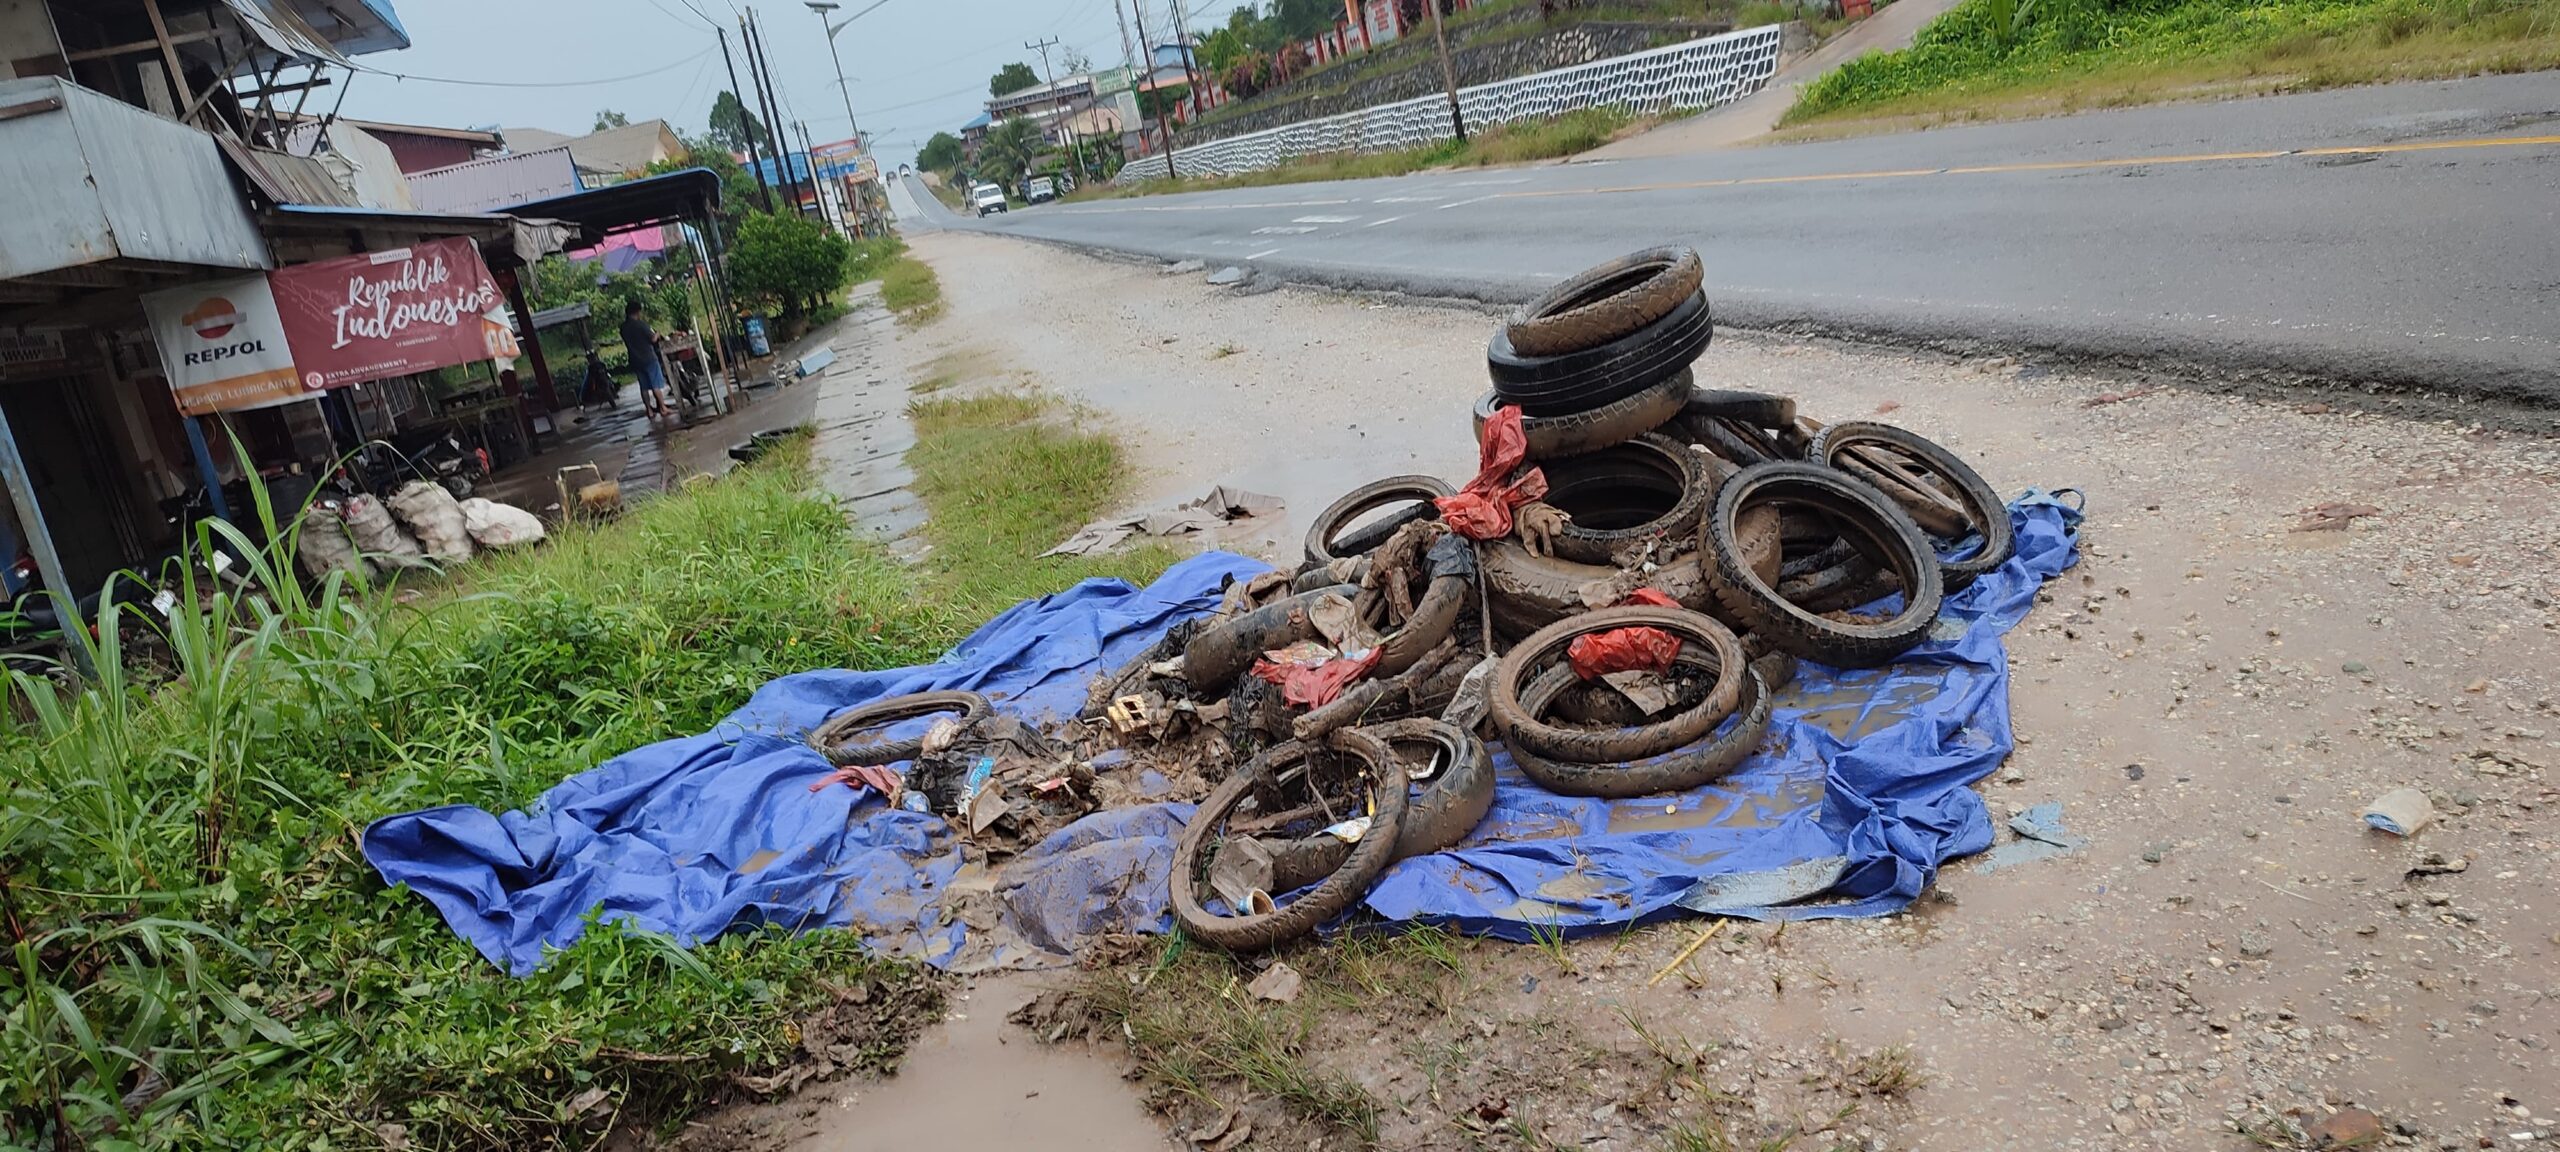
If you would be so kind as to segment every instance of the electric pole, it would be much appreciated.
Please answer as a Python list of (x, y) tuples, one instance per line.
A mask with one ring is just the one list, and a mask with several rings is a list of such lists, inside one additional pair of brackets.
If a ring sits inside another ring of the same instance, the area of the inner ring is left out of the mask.
[(1424, 0), (1431, 16), (1440, 64), (1443, 72), (1451, 120), (1456, 140), (1463, 143), (1468, 139), (1442, 16), (1442, 0)]
[(743, 33), (751, 72), (759, 78), (759, 98), (776, 141), (776, 183), (783, 189), (794, 216), (801, 216), (799, 184), (791, 159), (787, 124), (780, 113), (780, 103), (771, 72), (769, 55), (763, 47), (753, 8), (749, 8), (743, 19)]
[[(1142, 0), (1130, 0), (1131, 8), (1136, 20), (1138, 34), (1147, 66), (1143, 83), (1152, 86), (1155, 72), (1153, 60), (1153, 45), (1148, 39), (1143, 20)], [(1167, 179), (1175, 179), (1178, 175), (1175, 169), (1174, 150), (1170, 135), (1169, 120), (1162, 107), (1163, 101), (1158, 93), (1158, 121), (1162, 146), (1167, 163)], [(1143, 99), (1148, 90), (1141, 88), (1141, 134), (1143, 139), (1143, 122), (1146, 115)]]
[[(724, 29), (714, 29), (718, 34), (725, 65), (731, 82), (730, 95), (737, 104), (744, 122), (743, 133), (746, 137), (751, 166), (760, 172), (761, 164), (756, 141), (758, 124), (756, 115), (745, 101), (739, 85), (734, 60), (731, 56)], [(769, 215), (775, 211), (771, 188), (759, 178), (759, 193), (763, 208)]]
[[(822, 25), (826, 30), (828, 47), (838, 77), (839, 87), (847, 114), (850, 135), (856, 145), (857, 157), (868, 153), (850, 98), (849, 84), (842, 69), (841, 58), (836, 43), (837, 35), (855, 19), (872, 9), (866, 8), (839, 23), (829, 21), (829, 15), (839, 6), (832, 0), (804, 0), (804, 4), (820, 17)], [(855, 213), (858, 236), (864, 215), (857, 206)], [(879, 7), (878, 2), (870, 7)]]
[(1188, 94), (1196, 111), (1199, 106), (1200, 85), (1198, 75), (1194, 67), (1192, 48), (1187, 29), (1187, 18), (1184, 11), (1184, 0), (1170, 0), (1170, 7), (1174, 18), (1177, 41), (1190, 90)]

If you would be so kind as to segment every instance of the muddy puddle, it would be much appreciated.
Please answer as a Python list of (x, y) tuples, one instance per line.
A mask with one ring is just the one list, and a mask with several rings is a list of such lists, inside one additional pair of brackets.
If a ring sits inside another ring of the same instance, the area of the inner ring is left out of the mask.
[(1121, 1073), (1115, 1057), (1072, 1042), (1049, 1047), (1005, 1019), (1038, 992), (1041, 976), (1012, 975), (982, 979), (952, 1001), (949, 1018), (916, 1042), (896, 1078), (835, 1088), (812, 1121), (818, 1130), (786, 1146), (792, 1152), (913, 1152), (917, 1149), (1037, 1148), (1047, 1152), (1133, 1152), (1174, 1147)]

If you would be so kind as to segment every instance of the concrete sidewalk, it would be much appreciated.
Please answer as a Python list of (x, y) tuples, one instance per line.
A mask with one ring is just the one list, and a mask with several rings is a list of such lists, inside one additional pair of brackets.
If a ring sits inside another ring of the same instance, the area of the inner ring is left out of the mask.
[(1573, 163), (1680, 155), (1736, 146), (1772, 132), (1805, 85), (1843, 63), (1868, 53), (1894, 51), (1909, 46), (1920, 29), (1955, 6), (1958, 0), (1900, 0), (1787, 66), (1760, 91), (1736, 102), (1574, 157)]

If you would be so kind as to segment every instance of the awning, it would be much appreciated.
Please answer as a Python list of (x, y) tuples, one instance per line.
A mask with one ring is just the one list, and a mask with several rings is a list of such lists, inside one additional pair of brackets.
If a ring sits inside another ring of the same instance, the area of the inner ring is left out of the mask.
[(243, 25), (273, 52), (303, 62), (317, 61), (349, 66), (349, 61), (322, 35), (281, 0), (223, 0)]
[(593, 247), (615, 233), (703, 218), (718, 211), (722, 190), (718, 174), (707, 168), (694, 168), (516, 206), (508, 210), (517, 216), (561, 221), (576, 227), (579, 247)]
[(574, 227), (560, 220), (530, 216), (479, 214), (444, 214), (302, 204), (280, 204), (269, 210), (268, 219), (272, 225), (340, 229), (369, 227), (414, 233), (422, 237), (469, 236), (477, 242), (486, 256), (497, 258), (498, 265), (533, 264), (543, 257), (563, 250), (577, 233)]

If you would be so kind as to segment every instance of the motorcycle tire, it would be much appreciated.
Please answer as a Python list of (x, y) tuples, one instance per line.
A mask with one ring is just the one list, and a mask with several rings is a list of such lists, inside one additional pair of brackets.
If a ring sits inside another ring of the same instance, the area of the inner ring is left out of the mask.
[[(1621, 762), (1590, 764), (1550, 759), (1514, 746), (1510, 750), (1514, 764), (1526, 776), (1548, 791), (1565, 796), (1616, 799), (1687, 791), (1728, 776), (1761, 745), (1769, 730), (1773, 695), (1756, 666), (1744, 670), (1738, 704), (1731, 721), (1703, 742), (1654, 756)], [(1550, 668), (1524, 695), (1524, 705), (1541, 708), (1575, 679), (1570, 667)]]
[[(1939, 493), (1959, 503), (1971, 534), (1980, 538), (1982, 545), (1957, 560), (1940, 559), (1940, 570), (1950, 592), (1961, 589), (1983, 574), (2003, 566), (2015, 553), (2014, 531), (2007, 508), (1987, 482), (1958, 455), (1936, 443), (1899, 427), (1871, 422), (1846, 422), (1826, 427), (1815, 436), (1808, 451), (1811, 459), (1837, 467), (1843, 456), (1856, 445), (1872, 443), (1899, 454), (1916, 464), (1923, 475), (1903, 477), (1907, 484), (1918, 485), (1936, 481)], [(1948, 541), (1960, 547), (1962, 539)]]
[[(1435, 500), (1454, 494), (1455, 489), (1440, 478), (1424, 475), (1387, 477), (1359, 486), (1327, 506), (1310, 524), (1304, 543), (1304, 558), (1309, 566), (1322, 566), (1344, 556), (1364, 555), (1385, 543), (1394, 533), (1410, 523), (1440, 516)], [(1345, 527), (1362, 515), (1395, 504), (1412, 502), (1412, 506), (1345, 532)]]
[(1662, 318), (1702, 287), (1703, 267), (1697, 251), (1682, 245), (1647, 249), (1594, 266), (1563, 281), (1522, 305), (1506, 320), (1505, 331), (1515, 352), (1527, 356), (1554, 356), (1602, 346), (1622, 338)]
[(1322, 596), (1335, 593), (1348, 598), (1359, 591), (1355, 585), (1337, 585), (1296, 594), (1202, 628), (1184, 648), (1183, 678), (1196, 698), (1209, 699), (1224, 695), (1263, 652), (1318, 635), (1309, 611)]
[(1523, 356), (1511, 348), (1506, 331), (1497, 329), (1488, 348), (1488, 370), (1498, 395), (1504, 403), (1518, 404), (1528, 416), (1553, 417), (1599, 408), (1646, 389), (1674, 375), (1695, 361), (1712, 340), (1712, 313), (1704, 293), (1696, 293), (1659, 320), (1617, 341), (1584, 351), (1549, 357)]
[(936, 713), (957, 712), (961, 723), (971, 723), (987, 715), (992, 707), (984, 695), (966, 691), (937, 691), (890, 697), (833, 714), (809, 733), (807, 743), (834, 764), (872, 766), (912, 760), (923, 752), (923, 735), (907, 739), (854, 744), (847, 739), (857, 732)]
[[(1942, 583), (1936, 555), (1906, 512), (1871, 486), (1819, 464), (1780, 462), (1749, 467), (1727, 482), (1706, 519), (1700, 548), (1709, 556), (1708, 575), (1725, 610), (1779, 650), (1839, 668), (1869, 668), (1886, 664), (1926, 639), (1942, 604)], [(1825, 516), (1860, 555), (1900, 581), (1905, 603), (1894, 616), (1879, 622), (1837, 620), (1799, 607), (1760, 577), (1740, 549), (1735, 521), (1745, 508), (1772, 502), (1787, 510), (1802, 508)]]
[[(1685, 367), (1681, 372), (1637, 393), (1588, 411), (1550, 417), (1524, 417), (1523, 424), (1528, 459), (1539, 461), (1575, 456), (1610, 448), (1663, 427), (1678, 413), (1683, 399), (1693, 387), (1693, 374)], [(1502, 401), (1498, 393), (1487, 391), (1476, 404), (1472, 414), (1475, 439), (1481, 444), (1484, 427)]]
[[(1506, 746), (1556, 760), (1589, 764), (1618, 762), (1668, 753), (1705, 735), (1734, 711), (1748, 660), (1732, 630), (1696, 611), (1635, 605), (1595, 610), (1563, 620), (1528, 637), (1504, 656), (1494, 676), (1489, 717)], [(1531, 710), (1525, 690), (1553, 664), (1562, 662), (1573, 639), (1625, 627), (1650, 627), (1669, 632), (1715, 671), (1717, 678), (1701, 699), (1664, 718), (1639, 727), (1615, 729), (1575, 729), (1547, 723), (1541, 711), (1553, 695), (1539, 702), (1541, 710)]]
[[(1360, 730), (1385, 742), (1396, 752), (1419, 745), (1432, 760), (1445, 760), (1447, 765), (1416, 788), (1396, 840), (1394, 861), (1435, 853), (1457, 845), (1483, 821), (1494, 800), (1496, 774), (1488, 748), (1475, 734), (1434, 718), (1417, 717), (1364, 726)], [(1338, 871), (1354, 847), (1326, 834), (1301, 839), (1275, 851), (1274, 886), (1290, 892)]]
[(1226, 820), (1258, 786), (1274, 780), (1280, 767), (1307, 758), (1308, 747), (1291, 741), (1266, 750), (1212, 791), (1198, 806), (1175, 845), (1169, 886), (1173, 918), (1188, 937), (1231, 952), (1259, 951), (1306, 935), (1359, 900), (1393, 859), (1411, 801), (1402, 772), (1384, 741), (1357, 728), (1338, 730), (1327, 737), (1328, 748), (1363, 759), (1369, 769), (1377, 805), (1369, 826), (1338, 868), (1294, 900), (1265, 914), (1219, 915), (1208, 910), (1202, 897), (1212, 841)]
[(1552, 536), (1552, 550), (1558, 558), (1593, 565), (1613, 563), (1617, 552), (1649, 540), (1686, 539), (1692, 535), (1709, 497), (1693, 450), (1665, 437), (1647, 433), (1608, 449), (1543, 464), (1550, 489), (1542, 500), (1564, 512), (1571, 521)]

